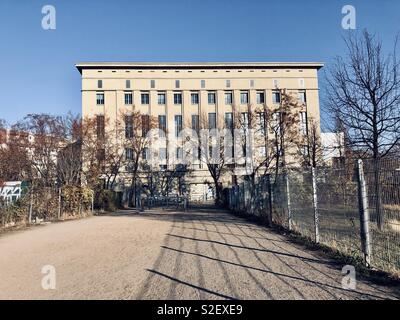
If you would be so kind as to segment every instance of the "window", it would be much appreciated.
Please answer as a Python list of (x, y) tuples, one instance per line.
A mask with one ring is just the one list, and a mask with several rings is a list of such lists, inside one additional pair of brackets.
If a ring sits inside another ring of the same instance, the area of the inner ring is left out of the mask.
[(126, 80), (126, 88), (129, 89), (131, 88), (131, 84), (130, 80)]
[(125, 93), (124, 97), (125, 103), (125, 105), (131, 105), (132, 103), (132, 94), (130, 91), (129, 93)]
[(97, 93), (96, 96), (96, 101), (97, 105), (104, 105), (104, 93)]
[(202, 157), (201, 152), (201, 147), (199, 147), (195, 149), (194, 152), (194, 156), (196, 157), (197, 155), (197, 159), (200, 160), (201, 160), (201, 155)]
[(306, 145), (302, 145), (300, 149), (300, 151), (302, 155), (302, 156), (307, 157), (308, 155), (308, 146)]
[(158, 118), (158, 127), (160, 132), (159, 135), (161, 137), (165, 137), (166, 129), (166, 116), (164, 115), (159, 115)]
[(215, 92), (208, 92), (208, 104), (215, 104), (216, 102), (216, 96)]
[(147, 160), (149, 158), (148, 154), (149, 155), (148, 153), (149, 151), (148, 147), (144, 147), (142, 151), (142, 158), (143, 160)]
[(192, 130), (194, 130), (197, 134), (199, 131), (199, 115), (192, 115), (192, 119), (191, 117), (192, 123)]
[(133, 149), (131, 148), (125, 148), (125, 159), (128, 160), (133, 160), (134, 156), (133, 155)]
[(199, 103), (199, 94), (197, 93), (191, 93), (191, 104), (194, 105)]
[(307, 103), (306, 102), (306, 92), (303, 90), (302, 90), (298, 92), (298, 101), (303, 104)]
[(181, 105), (182, 103), (182, 94), (180, 93), (174, 93), (174, 104), (177, 105)]
[(242, 121), (242, 125), (243, 129), (245, 129), (246, 130), (249, 126), (249, 119), (248, 112), (243, 112), (241, 113)]
[(266, 157), (266, 147), (264, 146), (260, 146), (259, 149), (259, 153), (261, 157)]
[(125, 116), (125, 137), (128, 138), (132, 138), (133, 136), (133, 117), (132, 115), (129, 115)]
[(165, 148), (160, 148), (159, 151), (159, 159), (162, 160), (166, 160), (167, 156), (167, 149)]
[(266, 128), (265, 113), (263, 112), (259, 112), (258, 114), (259, 124), (260, 130), (263, 135), (267, 134), (266, 133)]
[[(209, 146), (208, 150), (209, 148), (208, 157), (213, 159), (213, 146)], [(215, 164), (210, 164), (213, 165)]]
[(97, 85), (98, 88), (103, 88), (103, 84), (102, 80), (98, 80)]
[(164, 164), (160, 165), (159, 166), (161, 171), (163, 171), (167, 170), (167, 165), (162, 165)]
[(281, 95), (279, 91), (273, 91), (272, 95), (273, 103), (277, 103), (276, 104), (281, 102)]
[(240, 94), (240, 98), (241, 104), (247, 104), (249, 102), (248, 93), (247, 91), (242, 91)]
[(229, 88), (231, 87), (231, 84), (230, 80), (226, 80), (226, 87)]
[(149, 93), (141, 93), (141, 104), (144, 105), (148, 105), (149, 103)]
[(229, 112), (225, 113), (225, 125), (227, 129), (232, 130), (233, 130), (233, 114), (232, 112)]
[(300, 112), (300, 132), (304, 135), (308, 134), (307, 133), (307, 113), (305, 112)]
[(147, 134), (149, 130), (150, 122), (149, 124), (150, 120), (149, 115), (143, 115), (141, 116), (142, 124), (142, 137), (146, 137)]
[(175, 88), (179, 89), (180, 87), (180, 80), (175, 80)]
[(102, 148), (97, 150), (97, 154), (96, 157), (98, 161), (104, 161), (105, 159), (105, 149)]
[(182, 159), (183, 155), (183, 151), (181, 147), (177, 147), (176, 150), (176, 158), (178, 159)]
[(165, 105), (166, 101), (166, 94), (164, 93), (158, 93), (158, 104), (161, 105)]
[(179, 135), (182, 130), (182, 115), (175, 115), (175, 136), (178, 137), (179, 137)]
[(205, 88), (205, 80), (201, 80), (201, 88)]
[(155, 80), (151, 80), (150, 82), (150, 86), (151, 88), (155, 88)]
[(256, 98), (257, 104), (264, 104), (265, 102), (265, 93), (261, 91), (260, 91), (256, 93)]
[(242, 145), (242, 150), (244, 158), (245, 157), (247, 157), (248, 151), (247, 153), (248, 147), (248, 146), (245, 140)]
[(281, 126), (281, 119), (282, 121), (281, 113), (279, 112), (276, 112), (272, 113), (272, 125), (274, 132), (280, 134)]
[(216, 129), (216, 113), (208, 113), (208, 121), (209, 129)]
[(233, 95), (231, 91), (227, 92), (225, 92), (225, 104), (228, 104), (229, 105), (233, 103)]
[(97, 138), (104, 138), (105, 134), (105, 119), (104, 115), (98, 115), (96, 119), (96, 124)]

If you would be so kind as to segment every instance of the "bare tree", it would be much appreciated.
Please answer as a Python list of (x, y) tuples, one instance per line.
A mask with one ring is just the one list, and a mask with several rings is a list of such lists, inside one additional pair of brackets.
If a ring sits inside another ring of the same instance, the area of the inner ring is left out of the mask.
[(126, 172), (130, 175), (131, 183), (131, 191), (129, 195), (129, 203), (135, 207), (139, 206), (140, 195), (138, 193), (141, 187), (140, 186), (142, 182), (140, 178), (139, 172), (146, 162), (147, 158), (151, 156), (149, 150), (151, 139), (151, 134), (153, 134), (153, 129), (157, 129), (157, 122), (155, 117), (141, 113), (133, 108), (133, 112), (125, 112), (120, 114), (120, 123), (124, 125), (120, 127), (120, 132), (119, 136), (123, 143), (125, 150), (125, 157), (124, 161)]
[(82, 122), (80, 116), (69, 113), (62, 119), (64, 127), (66, 130), (66, 145), (57, 153), (57, 177), (59, 185), (80, 186), (81, 184), (82, 162)]
[(85, 176), (86, 182), (92, 189), (97, 190), (103, 188), (111, 191), (114, 187), (121, 168), (123, 164), (123, 143), (119, 138), (113, 126), (109, 125), (110, 119), (105, 116), (101, 115), (95, 117), (83, 119), (82, 126), (82, 152), (83, 172)]
[(0, 132), (1, 137), (0, 146), (0, 178), (4, 180), (28, 180), (31, 176), (31, 169), (27, 146), (28, 144), (28, 133), (14, 129), (7, 130), (3, 128)]
[(332, 115), (337, 116), (346, 128), (351, 146), (365, 157), (372, 157), (374, 165), (374, 190), (376, 198), (375, 206), (378, 228), (382, 228), (383, 220), (381, 207), (379, 175), (381, 158), (391, 153), (400, 140), (400, 88), (399, 65), (397, 59), (397, 38), (394, 44), (392, 54), (385, 55), (382, 49), (382, 42), (365, 30), (361, 36), (350, 36), (344, 40), (348, 51), (348, 57), (337, 57), (327, 77), (328, 87), (328, 108)]
[(270, 133), (272, 133), (273, 156), (275, 160), (274, 168), (275, 174), (276, 178), (280, 172), (286, 170), (288, 166), (298, 163), (298, 149), (299, 141), (301, 141), (300, 122), (300, 112), (302, 109), (302, 104), (298, 101), (296, 97), (285, 89), (280, 90), (280, 102), (276, 108), (272, 109), (272, 113), (269, 125), (270, 125)]
[(217, 118), (216, 112), (207, 114), (204, 112), (199, 115), (195, 127), (192, 127), (193, 124), (186, 124), (185, 127), (190, 128), (196, 133), (196, 137), (188, 139), (190, 147), (184, 151), (188, 153), (187, 157), (192, 159), (194, 161), (198, 161), (201, 165), (205, 165), (212, 179), (215, 193), (215, 202), (218, 206), (222, 204), (222, 192), (223, 188), (222, 183), (222, 178), (224, 174), (230, 170), (228, 165), (232, 157), (228, 153), (231, 148), (229, 148), (228, 135), (226, 130), (230, 130), (232, 128), (227, 127), (224, 120)]
[[(317, 122), (312, 118), (307, 118), (307, 125), (306, 132), (301, 136), (300, 141), (299, 148), (300, 154), (302, 158), (303, 165), (307, 167), (316, 167), (324, 164), (323, 153), (323, 148), (321, 143), (320, 130)], [(338, 138), (340, 139), (340, 135)]]
[(25, 148), (28, 150), (29, 159), (32, 170), (31, 180), (44, 187), (54, 187), (57, 180), (57, 170), (56, 172), (57, 156), (58, 152), (65, 146), (66, 138), (66, 130), (61, 116), (54, 116), (46, 114), (29, 114), (21, 121), (16, 124), (14, 129), (27, 137), (25, 140), (20, 140), (26, 142)]
[[(297, 161), (298, 153), (298, 147), (302, 139), (299, 126), (299, 113), (303, 107), (291, 93), (283, 89), (279, 91), (279, 98), (274, 105), (268, 106), (266, 103), (261, 106), (256, 106), (248, 104), (246, 110), (242, 108), (235, 108), (235, 127), (240, 138), (235, 140), (236, 142), (235, 147), (243, 150), (246, 169), (244, 173), (244, 179), (249, 182), (250, 194), (252, 199), (256, 199), (258, 180), (267, 182), (267, 186), (271, 183), (270, 174), (274, 172), (274, 179), (273, 184), (277, 182), (278, 174)], [(252, 202), (250, 210), (255, 209), (256, 203)]]

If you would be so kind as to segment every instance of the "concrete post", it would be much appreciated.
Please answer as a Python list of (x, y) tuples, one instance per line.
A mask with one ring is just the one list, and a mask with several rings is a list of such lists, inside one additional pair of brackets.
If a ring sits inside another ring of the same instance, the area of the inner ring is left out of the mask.
[(364, 255), (364, 260), (366, 265), (370, 267), (371, 261), (371, 246), (369, 224), (369, 213), (368, 196), (366, 183), (364, 175), (363, 164), (362, 160), (360, 158), (357, 162), (358, 191), (359, 208), (360, 220), (360, 233), (362, 250)]
[(316, 173), (316, 168), (312, 167), (312, 182), (313, 200), (314, 220), (315, 241), (317, 243), (319, 243), (320, 239), (319, 228), (319, 223), (318, 204), (317, 190)]
[(287, 202), (287, 206), (288, 218), (287, 216), (288, 224), (288, 229), (291, 230), (292, 230), (292, 216), (291, 207), (290, 188), (289, 175), (289, 171), (287, 171), (285, 175), (286, 181), (286, 192)]

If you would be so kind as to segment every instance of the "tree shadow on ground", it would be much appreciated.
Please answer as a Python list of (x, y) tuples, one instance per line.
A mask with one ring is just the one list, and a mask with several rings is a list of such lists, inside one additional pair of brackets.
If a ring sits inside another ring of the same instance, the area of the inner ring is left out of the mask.
[[(324, 297), (331, 299), (372, 299), (397, 298), (399, 292), (387, 292), (371, 286), (368, 290), (362, 291), (343, 289), (337, 277), (340, 273), (342, 265), (337, 261), (326, 258), (323, 253), (306, 251), (298, 245), (294, 245), (289, 239), (255, 223), (246, 221), (230, 214), (226, 211), (208, 207), (183, 212), (172, 210), (149, 210), (130, 216), (173, 222), (165, 238), (159, 254), (153, 266), (147, 269), (149, 273), (136, 299), (153, 298), (182, 299), (182, 288), (189, 288), (196, 291), (200, 299), (208, 298), (241, 299), (243, 297), (235, 282), (235, 277), (231, 271), (233, 267), (243, 271), (246, 283), (256, 291), (258, 299), (280, 299), (279, 295), (269, 290), (268, 285), (261, 275), (265, 274), (275, 279), (282, 287), (285, 292), (292, 292), (298, 299), (308, 299), (312, 296), (305, 293), (297, 287), (299, 283), (324, 293)], [(216, 290), (205, 285), (211, 276), (209, 272), (203, 270), (212, 262), (215, 272), (222, 278), (223, 288)], [(251, 265), (242, 260), (244, 255), (251, 255), (258, 265)], [(187, 279), (189, 271), (194, 271), (197, 279)], [(117, 211), (113, 216), (127, 215)], [(184, 261), (189, 261), (190, 257), (196, 260), (189, 264)], [(280, 269), (272, 270), (277, 263)], [(334, 269), (336, 277), (329, 273)], [(159, 292), (160, 296), (156, 297), (154, 292)], [(196, 234), (201, 233), (201, 238)], [(251, 246), (248, 241), (253, 241)]]

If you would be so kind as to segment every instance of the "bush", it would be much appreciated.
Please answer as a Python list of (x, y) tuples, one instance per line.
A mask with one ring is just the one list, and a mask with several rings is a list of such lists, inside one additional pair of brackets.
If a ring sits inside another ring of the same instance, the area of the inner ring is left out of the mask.
[(117, 198), (115, 192), (111, 190), (107, 190), (103, 189), (97, 192), (95, 199), (95, 207), (102, 210), (107, 211), (114, 211), (117, 207), (116, 202), (117, 204)]
[(91, 189), (85, 187), (71, 186), (64, 186), (62, 189), (62, 202), (63, 214), (70, 214), (74, 216), (78, 213), (79, 215), (83, 211), (90, 210), (92, 201), (93, 194)]

